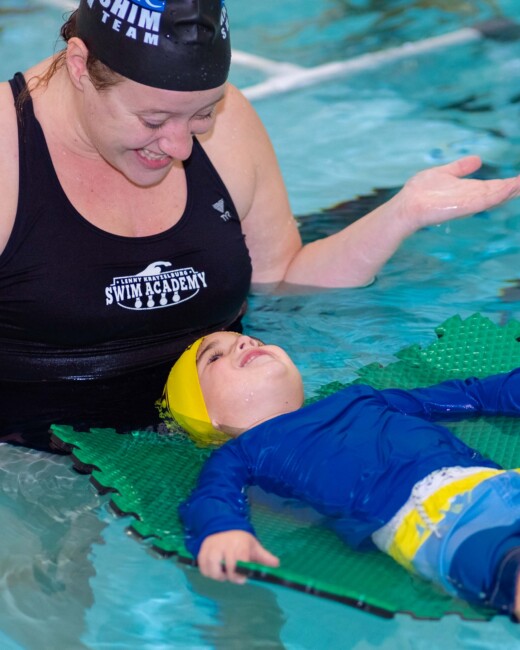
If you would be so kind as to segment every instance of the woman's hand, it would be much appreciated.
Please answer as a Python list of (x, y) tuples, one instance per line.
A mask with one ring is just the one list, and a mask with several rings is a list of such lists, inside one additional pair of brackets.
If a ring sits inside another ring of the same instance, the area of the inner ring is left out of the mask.
[(462, 178), (476, 171), (481, 165), (479, 156), (469, 156), (448, 164), (421, 171), (409, 180), (399, 192), (387, 202), (341, 231), (326, 238), (312, 242), (301, 249), (291, 262), (284, 279), (285, 283), (335, 287), (362, 286), (372, 281), (384, 263), (393, 255), (404, 239), (423, 227), (442, 223), (449, 220), (466, 216), (494, 207), (520, 194), (520, 176), (504, 179), (480, 180)]
[(403, 188), (392, 200), (398, 203), (400, 216), (407, 224), (410, 232), (429, 225), (439, 224), (454, 218), (468, 216), (496, 206), (520, 194), (520, 176), (504, 179), (480, 180), (463, 178), (479, 169), (482, 163), (478, 156), (469, 156), (441, 166), (430, 168), (420, 172), (407, 181)]
[(253, 562), (276, 568), (279, 564), (279, 559), (264, 548), (254, 536), (246, 531), (232, 530), (207, 536), (201, 546), (197, 559), (199, 569), (204, 576), (220, 581), (229, 581), (238, 584), (246, 583), (246, 577), (236, 572), (236, 565), (238, 561)]

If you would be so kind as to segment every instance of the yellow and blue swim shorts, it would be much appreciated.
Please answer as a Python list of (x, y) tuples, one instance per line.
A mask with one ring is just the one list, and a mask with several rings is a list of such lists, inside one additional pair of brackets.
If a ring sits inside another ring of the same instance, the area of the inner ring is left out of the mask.
[(372, 535), (375, 545), (409, 570), (441, 586), (449, 593), (480, 604), (486, 604), (511, 613), (520, 561), (520, 470), (500, 470), (481, 467), (451, 467), (435, 471), (414, 486), (409, 499), (387, 524)]

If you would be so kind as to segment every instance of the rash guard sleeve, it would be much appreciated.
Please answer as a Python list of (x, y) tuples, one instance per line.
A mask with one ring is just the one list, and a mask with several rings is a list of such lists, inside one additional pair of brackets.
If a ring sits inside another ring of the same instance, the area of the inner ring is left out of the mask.
[(230, 530), (241, 530), (256, 534), (248, 518), (249, 511), (245, 488), (252, 483), (247, 460), (238, 448), (228, 444), (213, 453), (203, 467), (196, 487), (187, 500), (183, 502), (179, 508), (179, 514), (185, 528), (185, 539), (186, 547), (193, 556), (197, 557), (202, 543), (208, 535)]
[(387, 389), (380, 391), (381, 396), (391, 408), (403, 414), (416, 416), (430, 421), (453, 420), (482, 415), (491, 415), (520, 416), (520, 367), (508, 373), (493, 375), (483, 379), (473, 378), (462, 380), (451, 380), (430, 387), (407, 390), (393, 389)]

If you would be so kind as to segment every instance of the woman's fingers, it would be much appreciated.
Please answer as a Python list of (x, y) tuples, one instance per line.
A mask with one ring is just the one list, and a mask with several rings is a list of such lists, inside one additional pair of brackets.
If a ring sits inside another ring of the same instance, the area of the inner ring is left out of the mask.
[(481, 162), (479, 156), (469, 156), (448, 164), (424, 170), (410, 179), (395, 198), (400, 205), (399, 214), (406, 220), (410, 222), (412, 231), (418, 228), (444, 222), (452, 219), (471, 215), (494, 207), (520, 194), (520, 176), (502, 179), (479, 180), (465, 177), (480, 167)]
[(437, 169), (446, 171), (458, 177), (462, 177), (477, 171), (482, 165), (482, 161), (480, 157), (476, 155), (470, 155), (440, 166)]

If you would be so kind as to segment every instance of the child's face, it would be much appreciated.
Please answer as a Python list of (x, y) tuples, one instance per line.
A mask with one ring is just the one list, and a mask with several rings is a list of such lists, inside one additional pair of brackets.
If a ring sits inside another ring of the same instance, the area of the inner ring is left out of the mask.
[(244, 431), (267, 419), (298, 409), (303, 404), (303, 386), (300, 374), (291, 359), (282, 348), (272, 345), (265, 345), (255, 338), (230, 332), (217, 332), (204, 338), (197, 355), (197, 366), (200, 383), (207, 409), (213, 426), (235, 437)]

